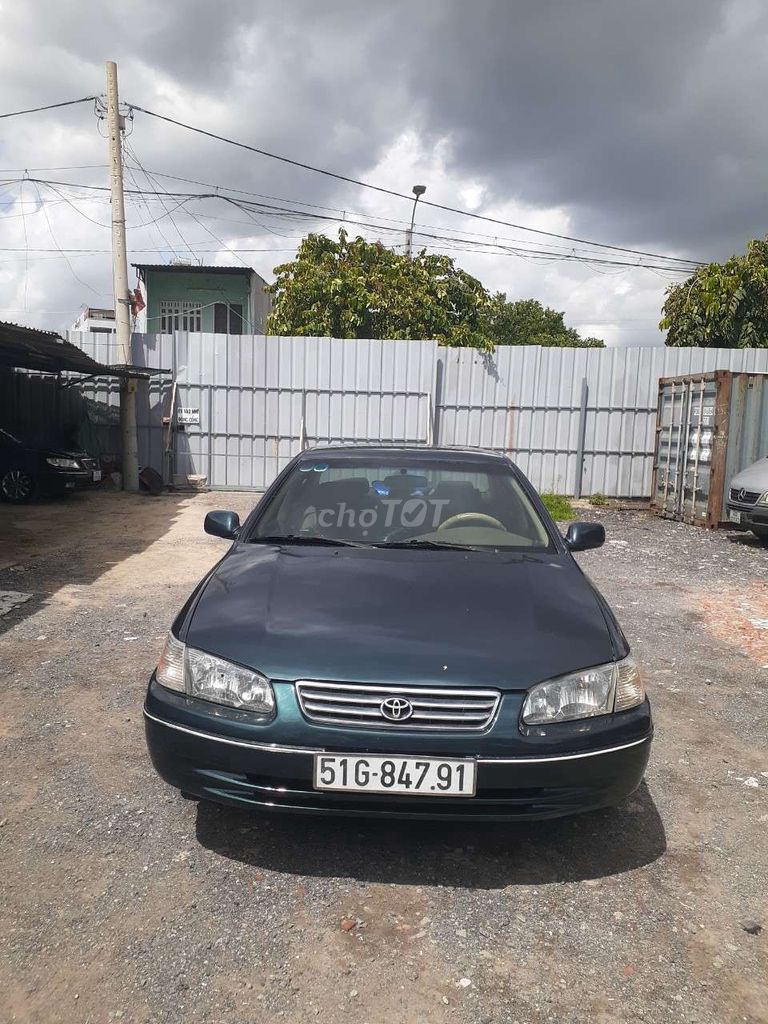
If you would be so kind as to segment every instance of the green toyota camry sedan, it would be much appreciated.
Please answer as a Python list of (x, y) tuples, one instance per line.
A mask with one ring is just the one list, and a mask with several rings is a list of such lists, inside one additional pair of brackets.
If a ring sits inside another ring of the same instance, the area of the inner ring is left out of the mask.
[(525, 476), (503, 455), (473, 450), (357, 446), (305, 450), (286, 467), (242, 525), (234, 512), (209, 512), (204, 529), (232, 542), (222, 559), (196, 587), (174, 622), (149, 686), (144, 710), (148, 748), (158, 774), (188, 797), (282, 812), (487, 820), (552, 817), (620, 803), (640, 784), (648, 760), (653, 730), (649, 703), (627, 640), (606, 601), (577, 565), (572, 553), (604, 543), (602, 525), (574, 522), (563, 537)]

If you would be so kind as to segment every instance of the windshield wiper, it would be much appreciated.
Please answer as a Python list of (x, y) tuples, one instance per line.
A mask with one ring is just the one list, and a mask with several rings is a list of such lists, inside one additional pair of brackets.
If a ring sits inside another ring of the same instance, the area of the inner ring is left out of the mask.
[(279, 535), (259, 536), (250, 538), (250, 543), (307, 545), (324, 546), (363, 547), (369, 547), (370, 545), (339, 539), (335, 539), (322, 536), (300, 535), (287, 534), (289, 535)]
[(447, 549), (466, 551), (478, 551), (485, 550), (483, 547), (430, 540), (423, 540), (415, 538), (410, 540), (375, 543), (374, 546), (381, 548), (409, 548), (438, 549), (442, 550)]

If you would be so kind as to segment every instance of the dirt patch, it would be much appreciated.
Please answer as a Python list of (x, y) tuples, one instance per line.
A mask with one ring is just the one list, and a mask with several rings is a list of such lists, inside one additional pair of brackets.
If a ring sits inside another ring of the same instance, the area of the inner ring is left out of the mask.
[(754, 660), (768, 670), (768, 583), (753, 583), (744, 589), (724, 586), (715, 591), (696, 595), (696, 602), (706, 627), (718, 639), (734, 647), (736, 651)]
[[(0, 985), (5, 1019), (41, 1024), (312, 1022), (482, 1024), (581, 1024), (587, 1019), (607, 1024), (766, 1024), (768, 792), (766, 672), (768, 632), (755, 623), (768, 618), (768, 551), (728, 535), (716, 535), (638, 513), (594, 510), (588, 514), (606, 525), (609, 543), (579, 559), (612, 604), (647, 675), (657, 731), (646, 783), (623, 809), (567, 821), (495, 828), (268, 818), (185, 802), (156, 778), (145, 752), (141, 715), (143, 692), (165, 632), (193, 585), (227, 548), (201, 531), (204, 512), (217, 507), (247, 512), (255, 498), (240, 493), (153, 499), (101, 493), (19, 510), (0, 508), (0, 589), (32, 593), (32, 598), (0, 619), (0, 674), (4, 752), (0, 797)], [(745, 922), (762, 923), (762, 932), (747, 932)]]

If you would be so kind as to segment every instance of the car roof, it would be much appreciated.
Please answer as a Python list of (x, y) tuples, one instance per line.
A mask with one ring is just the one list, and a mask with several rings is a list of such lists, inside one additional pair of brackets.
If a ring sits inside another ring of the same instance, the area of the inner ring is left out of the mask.
[(299, 457), (307, 456), (314, 457), (319, 455), (341, 459), (358, 457), (362, 455), (388, 456), (399, 455), (407, 457), (416, 456), (426, 461), (441, 460), (452, 457), (465, 459), (469, 457), (480, 461), (509, 462), (508, 456), (504, 453), (486, 449), (454, 446), (433, 447), (424, 445), (406, 445), (356, 444), (354, 445), (338, 445), (318, 446), (304, 450)]

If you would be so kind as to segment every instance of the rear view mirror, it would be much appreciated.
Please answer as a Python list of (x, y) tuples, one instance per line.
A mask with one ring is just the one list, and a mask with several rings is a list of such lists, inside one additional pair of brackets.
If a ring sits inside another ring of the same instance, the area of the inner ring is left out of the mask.
[(605, 530), (602, 524), (587, 522), (575, 522), (570, 524), (565, 538), (568, 548), (572, 551), (581, 551), (601, 547), (605, 541)]
[(240, 529), (240, 523), (238, 514), (232, 511), (212, 511), (207, 514), (204, 521), (204, 528), (205, 532), (211, 535), (232, 540), (236, 538)]

